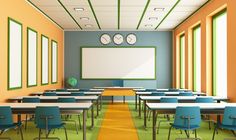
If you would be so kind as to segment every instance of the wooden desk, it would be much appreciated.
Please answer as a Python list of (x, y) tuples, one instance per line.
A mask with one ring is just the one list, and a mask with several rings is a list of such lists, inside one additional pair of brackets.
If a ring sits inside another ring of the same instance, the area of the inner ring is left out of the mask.
[[(144, 110), (144, 127), (146, 128), (147, 117), (146, 110), (146, 105), (149, 101), (160, 102), (160, 99), (164, 97), (167, 98), (177, 98), (179, 103), (194, 103), (197, 97), (195, 96), (166, 96), (168, 97), (164, 96), (141, 96), (139, 97), (141, 101), (142, 100), (143, 100)], [(229, 101), (227, 100), (229, 99), (220, 97), (212, 96), (204, 96), (199, 98), (203, 98), (212, 97), (213, 99), (214, 100), (218, 102), (216, 103), (220, 103), (222, 101)], [(141, 105), (139, 105), (139, 116), (141, 119)], [(195, 104), (197, 104), (196, 102)]]
[[(86, 126), (87, 110), (88, 110), (92, 107), (92, 103), (0, 103), (0, 106), (10, 106), (12, 110), (13, 114), (18, 114), (18, 122), (21, 122), (21, 115), (19, 114), (31, 114), (35, 113), (35, 110), (37, 106), (58, 106), (61, 112), (61, 113), (66, 114), (71, 113), (76, 114), (79, 112), (77, 111), (83, 110), (83, 140), (86, 140)], [(92, 128), (93, 126), (93, 121), (92, 123)], [(93, 117), (94, 116), (90, 117), (93, 118)]]
[(220, 117), (219, 115), (224, 113), (224, 110), (226, 106), (231, 106), (236, 107), (236, 103), (146, 103), (147, 107), (151, 110), (153, 114), (152, 125), (153, 136), (152, 137), (153, 140), (156, 140), (156, 119), (157, 119), (156, 115), (159, 114), (175, 114), (176, 108), (178, 106), (199, 106), (201, 110), (201, 114), (216, 114), (217, 116), (217, 120), (218, 124), (220, 121)]
[[(49, 102), (49, 103), (53, 102), (57, 102), (58, 98), (75, 98), (77, 102), (78, 101), (88, 101), (93, 103), (94, 105), (95, 100), (97, 104), (96, 108), (97, 106), (97, 116), (99, 116), (99, 111), (98, 96), (38, 96), (37, 98), (41, 99), (40, 100), (40, 101), (45, 102)], [(17, 101), (19, 103), (21, 102), (23, 98), (32, 98), (32, 96), (17, 96), (19, 97), (14, 97), (7, 99), (12, 102), (13, 101)], [(93, 105), (91, 108), (92, 114), (93, 112)]]

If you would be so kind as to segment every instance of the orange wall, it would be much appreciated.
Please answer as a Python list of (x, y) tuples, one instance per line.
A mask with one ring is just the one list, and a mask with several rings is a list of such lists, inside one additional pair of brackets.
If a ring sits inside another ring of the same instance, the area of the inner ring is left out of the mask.
[[(57, 88), (61, 88), (63, 83), (62, 84), (64, 74), (63, 67), (64, 57), (63, 53), (64, 47), (64, 41), (63, 43), (64, 34), (63, 30), (50, 21), (43, 15), (34, 8), (27, 2), (24, 0), (8, 0), (0, 2), (0, 102), (3, 102), (10, 97), (23, 95), (27, 95), (30, 93), (38, 91), (42, 91), (46, 89)], [(12, 90), (8, 91), (7, 87), (8, 63), (7, 65), (8, 57), (8, 42), (7, 44), (8, 36), (8, 17), (12, 18), (23, 24), (23, 55), (22, 66), (23, 70), (22, 77), (22, 88), (20, 89)], [(58, 84), (51, 84), (51, 49), (49, 49), (50, 56), (49, 57), (49, 84), (41, 87), (41, 43), (40, 38), (41, 40), (41, 34), (48, 36), (50, 40), (50, 48), (51, 44), (51, 39), (52, 39), (58, 42)], [(27, 31), (27, 27), (31, 27), (38, 32), (38, 79), (36, 87), (31, 87), (27, 88)]]
[[(212, 95), (212, 64), (212, 60), (211, 47), (212, 49), (211, 40), (211, 18), (214, 14), (227, 7), (227, 26), (228, 30), (227, 34), (228, 38), (227, 41), (228, 45), (227, 52), (227, 69), (228, 77), (227, 75), (228, 89), (228, 96), (232, 102), (236, 102), (236, 85), (235, 87), (236, 79), (236, 54), (235, 56), (236, 49), (235, 45), (236, 45), (235, 37), (236, 29), (236, 10), (235, 6), (236, 4), (236, 0), (212, 0), (197, 12), (174, 30), (174, 44), (173, 48), (174, 52), (173, 53), (175, 59), (176, 57), (176, 50), (178, 49), (178, 45), (176, 45), (177, 37), (180, 33), (184, 32), (190, 34), (191, 34), (193, 26), (197, 23), (201, 23), (201, 41), (202, 39), (201, 48), (201, 84), (202, 92), (206, 92), (208, 95)], [(176, 69), (179, 69), (178, 64), (176, 64), (176, 61), (173, 61), (173, 68), (174, 66), (173, 72), (174, 76), (173, 77), (173, 86), (178, 88), (178, 83), (175, 82), (180, 80), (178, 75), (176, 81)], [(192, 76), (188, 77), (189, 73), (186, 73), (186, 82), (187, 88), (192, 89)], [(186, 44), (186, 48), (192, 48), (191, 41), (191, 36), (185, 36), (187, 43)], [(186, 66), (187, 71), (192, 71), (192, 69)], [(187, 61), (185, 62), (189, 62), (189, 65), (192, 65), (192, 61)], [(186, 56), (191, 56), (192, 58), (192, 54), (186, 54)]]

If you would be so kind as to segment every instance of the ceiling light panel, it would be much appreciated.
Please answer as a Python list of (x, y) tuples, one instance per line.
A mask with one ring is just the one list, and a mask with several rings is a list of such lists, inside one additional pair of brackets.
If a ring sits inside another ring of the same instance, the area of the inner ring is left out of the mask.
[[(151, 1), (150, 2), (149, 7), (148, 7), (143, 19), (141, 23), (140, 28), (142, 30), (150, 30), (150, 29), (154, 30), (156, 27), (161, 21), (172, 7), (175, 3), (177, 1), (173, 0), (153, 0)], [(148, 24), (152, 24), (153, 26), (150, 28), (146, 28), (148, 27), (144, 26)], [(155, 20), (150, 20), (150, 17), (156, 17), (159, 19)], [(156, 8), (161, 9), (165, 9), (163, 10), (154, 10)]]
[(147, 0), (123, 0), (125, 1), (121, 1), (120, 18), (120, 27), (123, 29), (129, 29), (136, 30), (136, 28), (138, 25), (139, 21), (141, 17), (145, 7), (147, 3)]
[(57, 23), (65, 29), (69, 27), (70, 28), (78, 28), (78, 27), (71, 17), (68, 15), (58, 2), (57, 0), (28, 0), (31, 2), (41, 10), (45, 13)]
[(116, 0), (90, 0), (92, 4), (97, 17), (99, 23), (102, 29), (107, 30), (117, 30), (118, 26), (118, 1)]
[[(88, 24), (93, 25), (93, 26), (89, 28), (98, 29), (99, 29), (95, 19), (93, 15), (92, 11), (89, 5), (88, 0), (61, 0), (61, 1), (63, 4), (67, 9), (70, 13), (72, 15), (82, 28), (84, 30), (85, 30), (88, 28), (84, 26)], [(78, 8), (76, 7), (84, 8), (84, 11), (75, 11), (74, 8)], [(90, 19), (88, 20), (83, 20), (79, 19), (82, 17), (87, 17)]]
[(183, 21), (189, 16), (193, 13), (206, 2), (208, 1), (206, 0), (181, 0), (178, 4), (169, 15), (166, 19), (160, 26), (159, 28), (163, 28), (167, 26), (175, 28), (175, 27)]

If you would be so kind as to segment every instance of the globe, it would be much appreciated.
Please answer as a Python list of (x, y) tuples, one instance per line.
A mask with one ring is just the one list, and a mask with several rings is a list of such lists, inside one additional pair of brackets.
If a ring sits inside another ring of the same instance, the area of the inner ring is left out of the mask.
[(71, 77), (67, 79), (67, 84), (71, 87), (75, 87), (76, 86), (78, 82), (76, 78), (72, 77)]

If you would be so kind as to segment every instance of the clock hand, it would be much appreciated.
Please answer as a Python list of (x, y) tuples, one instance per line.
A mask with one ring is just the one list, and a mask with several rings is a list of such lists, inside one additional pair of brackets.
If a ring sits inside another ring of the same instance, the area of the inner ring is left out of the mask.
[(104, 40), (108, 42), (108, 40), (107, 39), (103, 37)]

